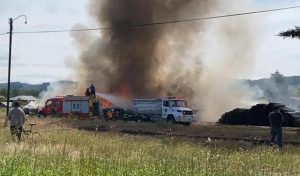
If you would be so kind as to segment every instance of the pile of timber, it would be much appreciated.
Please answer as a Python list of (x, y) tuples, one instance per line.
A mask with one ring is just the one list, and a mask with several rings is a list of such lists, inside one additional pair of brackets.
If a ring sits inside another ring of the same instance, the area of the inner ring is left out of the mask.
[(218, 122), (222, 124), (237, 125), (242, 125), (263, 126), (268, 126), (270, 125), (268, 117), (268, 114), (273, 111), (274, 108), (280, 106), (280, 110), (285, 120), (284, 122), (284, 126), (293, 127), (296, 125), (295, 120), (290, 113), (291, 109), (288, 108), (281, 104), (277, 103), (271, 103), (267, 104), (258, 104), (248, 109), (237, 108), (233, 110), (222, 115)]

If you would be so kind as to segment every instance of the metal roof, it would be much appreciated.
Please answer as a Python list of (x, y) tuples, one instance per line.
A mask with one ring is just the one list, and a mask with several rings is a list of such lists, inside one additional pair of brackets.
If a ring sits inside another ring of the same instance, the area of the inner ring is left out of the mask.
[(22, 100), (25, 101), (37, 101), (38, 99), (32, 96), (17, 96), (9, 99), (12, 101)]
[[(0, 102), (0, 107), (6, 107), (7, 103), (8, 102)], [(9, 102), (9, 107), (13, 106), (12, 105), (12, 102)]]

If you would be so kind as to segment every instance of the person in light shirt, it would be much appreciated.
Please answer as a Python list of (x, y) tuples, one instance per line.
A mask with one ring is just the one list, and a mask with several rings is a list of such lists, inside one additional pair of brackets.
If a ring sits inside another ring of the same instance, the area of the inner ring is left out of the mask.
[(12, 136), (16, 135), (19, 142), (21, 139), (21, 135), (23, 131), (23, 126), (25, 122), (25, 115), (24, 111), (20, 108), (20, 106), (19, 102), (14, 102), (13, 105), (13, 109), (10, 111), (8, 116), (7, 119), (10, 123), (10, 128), (11, 134)]

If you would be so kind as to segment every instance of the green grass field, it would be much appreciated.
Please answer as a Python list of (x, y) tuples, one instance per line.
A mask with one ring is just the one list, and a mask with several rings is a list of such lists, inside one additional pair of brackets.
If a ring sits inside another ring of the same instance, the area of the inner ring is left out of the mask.
[[(92, 175), (189, 175), (300, 175), (300, 146), (286, 146), (282, 152), (276, 150), (263, 145), (259, 146), (245, 143), (237, 143), (222, 141), (201, 142), (194, 139), (176, 138), (170, 136), (160, 137), (138, 136), (109, 132), (101, 133), (88, 132), (75, 129), (60, 131), (49, 131), (24, 138), (22, 142), (18, 143), (13, 141), (9, 133), (8, 127), (4, 128), (0, 127), (0, 175)], [(63, 124), (53, 123), (49, 120), (37, 122), (37, 130), (42, 129), (50, 129), (65, 128)]]

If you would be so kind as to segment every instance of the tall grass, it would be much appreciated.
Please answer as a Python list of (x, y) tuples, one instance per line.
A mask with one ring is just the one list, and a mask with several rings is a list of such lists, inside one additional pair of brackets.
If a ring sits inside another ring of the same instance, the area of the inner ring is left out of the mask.
[(171, 137), (159, 138), (152, 137), (134, 136), (109, 133), (95, 133), (77, 130), (63, 131), (53, 131), (26, 138), (21, 143), (13, 142), (7, 128), (0, 130), (0, 175), (91, 175), (140, 175), (144, 176), (151, 175), (237, 175), (300, 175), (300, 148), (295, 146), (287, 146), (282, 152), (263, 146), (242, 145), (234, 143), (212, 141), (208, 143), (204, 143)]

